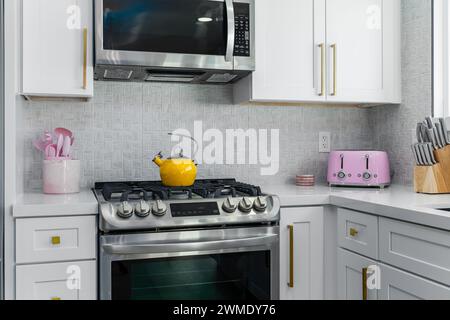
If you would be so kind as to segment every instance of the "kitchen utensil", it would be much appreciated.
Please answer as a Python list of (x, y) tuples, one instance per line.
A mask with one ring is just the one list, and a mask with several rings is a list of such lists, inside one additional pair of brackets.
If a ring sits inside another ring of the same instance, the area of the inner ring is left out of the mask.
[(433, 134), (437, 143), (439, 149), (443, 148), (444, 146), (441, 141), (439, 135), (438, 130), (435, 125), (434, 127), (433, 125), (432, 131), (433, 129)]
[(439, 118), (439, 121), (441, 125), (442, 130), (444, 134), (444, 138), (447, 145), (450, 145), (450, 139), (448, 135), (448, 130), (445, 119), (443, 118)]
[(52, 159), (56, 157), (57, 152), (56, 147), (57, 146), (53, 144), (49, 144), (46, 148), (44, 154), (45, 152), (45, 157), (48, 161), (48, 159)]
[(418, 143), (417, 143), (413, 145), (415, 152), (418, 158), (418, 161), (419, 165), (425, 165), (425, 160), (424, 162), (423, 157)]
[(414, 156), (415, 162), (417, 166), (420, 165), (419, 157), (415, 148), (415, 145), (411, 145), (411, 149)]
[(428, 149), (432, 164), (436, 164), (437, 162), (434, 155), (434, 149), (432, 143), (428, 142), (427, 144), (426, 142), (426, 146)]
[(72, 132), (69, 130), (65, 128), (58, 128), (54, 129), (55, 136), (63, 135), (64, 139), (66, 137), (70, 137), (71, 141), (71, 145), (73, 145), (74, 141), (74, 137)]
[(59, 157), (61, 156), (61, 153), (64, 141), (64, 137), (61, 133), (58, 137), (57, 142), (56, 152), (56, 156)]
[(184, 158), (181, 151), (177, 158), (162, 159), (162, 155), (160, 151), (160, 153), (154, 157), (153, 161), (160, 169), (160, 175), (162, 182), (164, 186), (173, 187), (184, 187), (193, 185), (195, 181), (197, 172), (197, 168), (193, 160), (188, 158)]
[(429, 153), (428, 147), (427, 147), (425, 143), (420, 143), (419, 146), (420, 149), (422, 154), (422, 158), (424, 161), (425, 165), (432, 165), (431, 156)]
[(435, 123), (436, 128), (439, 136), (439, 138), (441, 142), (442, 147), (445, 147), (447, 145), (445, 137), (445, 133), (444, 133), (440, 122), (436, 122), (438, 123)]
[(430, 116), (425, 118), (425, 122), (426, 122), (429, 129), (432, 129), (434, 127), (433, 122), (431, 117)]
[(435, 150), (439, 148), (439, 147), (436, 140), (433, 130), (429, 128), (426, 129), (426, 130), (428, 141), (432, 143), (432, 145)]
[(61, 155), (64, 157), (69, 157), (71, 148), (71, 138), (69, 136), (65, 136), (64, 139), (62, 151)]

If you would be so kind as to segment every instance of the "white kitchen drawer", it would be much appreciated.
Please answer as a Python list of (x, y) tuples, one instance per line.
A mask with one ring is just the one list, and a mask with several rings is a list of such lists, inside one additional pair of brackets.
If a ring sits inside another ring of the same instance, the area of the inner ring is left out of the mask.
[(28, 219), (16, 219), (16, 262), (19, 264), (27, 263), (48, 262), (77, 260), (96, 259), (96, 236), (97, 232), (95, 216), (83, 216), (81, 217), (34, 218)]
[(378, 259), (378, 217), (358, 212), (340, 208), (338, 208), (338, 242), (340, 247), (356, 252), (360, 254), (374, 259)]
[(380, 218), (380, 260), (386, 263), (450, 286), (450, 232), (384, 218)]
[(24, 265), (16, 267), (16, 300), (95, 300), (97, 297), (97, 286), (96, 265), (96, 261), (84, 261), (80, 262), (60, 263), (33, 265)]
[(378, 295), (380, 300), (450, 300), (450, 288), (400, 270), (381, 264), (379, 265), (381, 272), (381, 289)]

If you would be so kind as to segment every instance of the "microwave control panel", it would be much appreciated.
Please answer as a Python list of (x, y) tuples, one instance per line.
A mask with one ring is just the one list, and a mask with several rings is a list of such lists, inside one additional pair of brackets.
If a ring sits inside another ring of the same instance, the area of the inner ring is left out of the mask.
[(234, 56), (250, 57), (250, 8), (249, 4), (241, 3), (234, 3), (235, 19), (235, 37)]

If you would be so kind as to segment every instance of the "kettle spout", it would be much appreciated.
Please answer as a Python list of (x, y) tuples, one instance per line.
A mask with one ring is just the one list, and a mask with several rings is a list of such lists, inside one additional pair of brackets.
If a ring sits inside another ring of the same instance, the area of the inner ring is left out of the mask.
[(162, 156), (160, 152), (158, 155), (154, 157), (153, 161), (158, 167), (162, 167), (161, 166), (164, 162), (165, 160), (162, 159)]

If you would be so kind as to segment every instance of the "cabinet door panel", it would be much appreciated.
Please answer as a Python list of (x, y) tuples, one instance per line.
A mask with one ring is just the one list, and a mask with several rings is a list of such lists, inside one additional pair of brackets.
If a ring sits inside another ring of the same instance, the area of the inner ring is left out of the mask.
[(381, 284), (380, 299), (387, 300), (450, 300), (450, 288), (433, 282), (397, 269), (382, 264), (380, 265), (381, 271)]
[[(338, 299), (345, 300), (363, 300), (363, 269), (368, 267), (377, 265), (378, 262), (340, 248), (338, 250)], [(368, 300), (376, 300), (378, 295), (377, 290), (367, 290), (367, 296)]]
[(400, 69), (399, 50), (399, 28), (396, 23), (400, 20), (397, 0), (327, 0), (326, 4), (327, 8), (327, 36), (329, 56), (328, 74), (330, 95), (328, 97), (328, 101), (374, 103), (394, 100), (394, 92), (398, 92), (398, 76), (396, 71)]
[(325, 101), (327, 94), (319, 95), (321, 88), (320, 84), (321, 52), (319, 45), (325, 43), (325, 0), (258, 0), (256, 8), (256, 71), (252, 76), (253, 100), (271, 101)]
[[(93, 87), (92, 24), (92, 2), (88, 0), (23, 0), (22, 15), (22, 60), (23, 64), (22, 91), (23, 95), (40, 96), (83, 97), (89, 97), (93, 95)], [(83, 88), (84, 82), (84, 53), (85, 49), (87, 53), (87, 62), (86, 71), (87, 87)], [(84, 28), (88, 28), (88, 38), (85, 46), (84, 42), (83, 33)]]
[[(280, 262), (280, 297), (284, 300), (298, 300), (323, 299), (323, 207), (313, 207), (311, 208), (283, 208), (281, 213)], [(293, 227), (293, 287), (289, 287), (290, 277), (290, 234), (288, 229), (289, 225)]]

